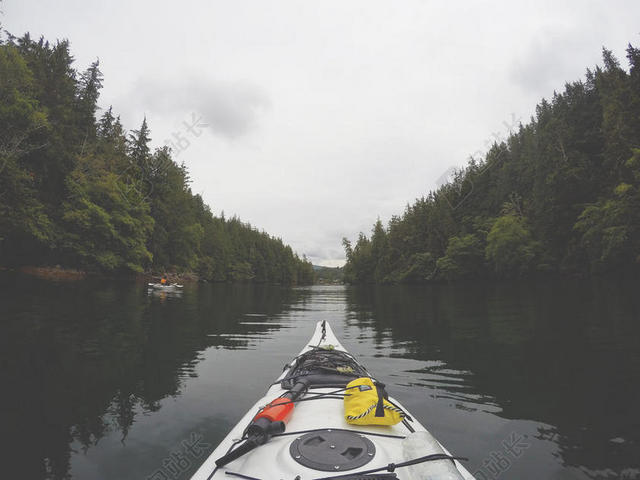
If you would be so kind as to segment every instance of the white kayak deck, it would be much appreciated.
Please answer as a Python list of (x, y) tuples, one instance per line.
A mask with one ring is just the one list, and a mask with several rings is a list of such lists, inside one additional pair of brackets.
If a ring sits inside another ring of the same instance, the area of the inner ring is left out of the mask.
[[(279, 383), (270, 387), (265, 396), (258, 400), (205, 461), (194, 475), (191, 480), (227, 479), (242, 478), (232, 474), (236, 473), (261, 480), (308, 480), (356, 473), (408, 460), (403, 455), (403, 439), (374, 436), (366, 436), (374, 443), (376, 451), (374, 458), (364, 466), (351, 470), (331, 472), (316, 470), (303, 466), (292, 458), (289, 450), (291, 443), (300, 435), (287, 435), (273, 437), (265, 444), (258, 447), (244, 456), (216, 470), (215, 461), (227, 453), (236, 439), (240, 439), (243, 432), (261, 407), (267, 404), (285, 392)], [(365, 426), (348, 424), (344, 418), (344, 408), (342, 399), (325, 399), (316, 400), (296, 403), (291, 419), (287, 424), (285, 433), (316, 429), (332, 428), (399, 436), (407, 436), (412, 432), (402, 423), (392, 426)], [(315, 346), (331, 345), (337, 350), (346, 351), (332, 332), (328, 322), (324, 323), (326, 331), (322, 342), (322, 322), (318, 322), (313, 336), (300, 354), (310, 350)], [(458, 478), (469, 480), (474, 478), (459, 462), (454, 461), (460, 475), (437, 475), (429, 478), (448, 480)], [(415, 480), (415, 470), (405, 467), (395, 469), (396, 476), (402, 480)], [(307, 395), (336, 391), (336, 388), (314, 388)], [(410, 425), (417, 431), (427, 431), (414, 416)], [(441, 453), (437, 448), (422, 450), (418, 456)], [(390, 397), (391, 400), (406, 411), (396, 399)], [(283, 379), (287, 372), (287, 368), (277, 380)], [(450, 462), (452, 460), (439, 460), (431, 463)], [(450, 453), (439, 444), (446, 454)]]

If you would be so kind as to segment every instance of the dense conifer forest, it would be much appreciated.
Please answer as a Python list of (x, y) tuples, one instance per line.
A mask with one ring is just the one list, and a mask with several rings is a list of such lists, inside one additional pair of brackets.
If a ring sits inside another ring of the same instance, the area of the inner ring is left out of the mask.
[(55, 265), (112, 274), (156, 271), (196, 272), (202, 279), (213, 281), (247, 281), (289, 284), (313, 282), (313, 268), (306, 258), (301, 259), (280, 239), (258, 230), (234, 217), (214, 216), (201, 197), (192, 193), (187, 168), (175, 162), (168, 147), (150, 150), (151, 132), (145, 117), (138, 129), (127, 132), (112, 108), (101, 110), (97, 104), (104, 79), (97, 60), (84, 71), (76, 70), (68, 41), (49, 42), (41, 38), (35, 41), (27, 34), (19, 38), (7, 34), (0, 42), (0, 266)]
[(587, 70), (585, 79), (565, 84), (563, 93), (554, 93), (552, 100), (541, 100), (532, 119), (514, 132), (503, 142), (495, 143), (484, 158), (471, 158), (467, 166), (456, 173), (453, 180), (406, 207), (402, 215), (392, 217), (386, 227), (378, 220), (369, 237), (361, 233), (355, 242), (343, 239), (346, 255), (345, 280), (352, 283), (388, 283), (481, 278), (515, 278), (553, 273), (585, 275), (605, 273), (637, 272), (640, 261), (640, 50), (629, 45), (627, 51), (629, 70), (625, 69), (609, 50), (603, 48), (603, 65)]

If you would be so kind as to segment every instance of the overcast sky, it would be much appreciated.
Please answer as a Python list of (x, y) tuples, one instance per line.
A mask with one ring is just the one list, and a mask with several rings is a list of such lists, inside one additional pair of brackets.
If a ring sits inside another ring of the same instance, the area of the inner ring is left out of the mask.
[(234, 1), (3, 0), (1, 23), (11, 33), (70, 40), (78, 69), (83, 69), (98, 57), (105, 80), (99, 105), (107, 108), (111, 103), (127, 129), (137, 128), (146, 113), (155, 147), (172, 140), (178, 161), (184, 161), (191, 173), (193, 191), (201, 194), (216, 214), (235, 215), (276, 236), (318, 264), (337, 265), (344, 263), (341, 237), (354, 238), (359, 231), (369, 232), (378, 216), (386, 223), (393, 214), (401, 214), (406, 204), (434, 189), (451, 166), (463, 166), (470, 155), (482, 153), (493, 138), (503, 138), (519, 119), (526, 123), (540, 99), (562, 89), (564, 82), (583, 78), (586, 67), (599, 63), (603, 44), (616, 53), (625, 67), (624, 49), (629, 42), (640, 46), (640, 2), (537, 1), (533, 2), (455, 2), (347, 0)]

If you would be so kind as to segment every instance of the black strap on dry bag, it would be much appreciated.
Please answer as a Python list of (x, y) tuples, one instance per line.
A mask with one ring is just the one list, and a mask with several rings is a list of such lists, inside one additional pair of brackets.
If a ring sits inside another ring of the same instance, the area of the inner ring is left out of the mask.
[(384, 406), (384, 399), (386, 396), (385, 388), (385, 384), (376, 381), (375, 384), (376, 389), (378, 398), (378, 402), (376, 408), (375, 417), (385, 417)]

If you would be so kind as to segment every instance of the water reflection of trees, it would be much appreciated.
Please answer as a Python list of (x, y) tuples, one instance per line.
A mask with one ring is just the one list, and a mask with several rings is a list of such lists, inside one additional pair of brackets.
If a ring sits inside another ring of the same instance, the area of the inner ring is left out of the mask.
[[(5, 437), (11, 440), (4, 472), (16, 473), (16, 478), (68, 478), (72, 444), (78, 444), (86, 451), (107, 434), (117, 431), (124, 442), (138, 415), (158, 410), (164, 397), (179, 395), (183, 378), (193, 376), (202, 351), (209, 346), (225, 347), (230, 340), (214, 334), (224, 332), (258, 333), (273, 326), (263, 326), (256, 322), (251, 325), (239, 325), (238, 321), (244, 313), (261, 312), (271, 315), (280, 313), (294, 303), (304, 300), (309, 292), (273, 287), (213, 285), (198, 285), (186, 290), (183, 298), (162, 300), (146, 296), (143, 285), (111, 283), (107, 285), (86, 284), (60, 285), (23, 279), (9, 289), (6, 278), (1, 300), (4, 307), (0, 351), (0, 375), (3, 387), (0, 413)], [(233, 348), (243, 348), (242, 340), (235, 339)]]
[[(546, 282), (523, 284), (494, 284), (434, 285), (423, 287), (377, 287), (348, 289), (347, 296), (352, 322), (373, 329), (378, 342), (390, 341), (401, 348), (407, 358), (444, 362), (444, 368), (472, 374), (463, 376), (465, 390), (479, 399), (489, 399), (501, 407), (497, 415), (513, 419), (531, 419), (550, 425), (563, 462), (568, 465), (583, 466), (593, 470), (628, 467), (640, 458), (640, 416), (636, 408), (640, 403), (640, 387), (637, 380), (640, 369), (640, 302), (637, 285), (600, 281)], [(459, 385), (442, 383), (437, 386), (455, 397), (459, 392)], [(616, 443), (609, 440), (620, 437), (625, 441)]]

